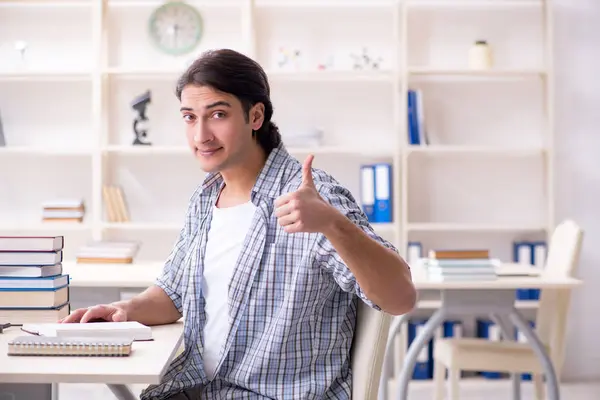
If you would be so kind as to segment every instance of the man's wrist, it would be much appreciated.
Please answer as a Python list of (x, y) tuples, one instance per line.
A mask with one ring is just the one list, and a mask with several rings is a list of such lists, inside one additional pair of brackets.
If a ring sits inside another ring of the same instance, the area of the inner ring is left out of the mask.
[(329, 239), (333, 237), (338, 236), (345, 230), (345, 228), (350, 221), (338, 210), (334, 206), (329, 205), (329, 212), (325, 219), (325, 224), (321, 232), (323, 234)]

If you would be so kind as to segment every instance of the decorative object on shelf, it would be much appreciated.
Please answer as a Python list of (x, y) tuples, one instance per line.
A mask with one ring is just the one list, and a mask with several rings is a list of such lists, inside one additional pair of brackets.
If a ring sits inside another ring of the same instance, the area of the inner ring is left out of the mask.
[(493, 62), (492, 51), (487, 41), (483, 40), (477, 40), (471, 47), (469, 51), (469, 68), (475, 70), (482, 70), (491, 69)]
[(138, 115), (135, 119), (133, 123), (133, 129), (135, 136), (135, 140), (133, 141), (133, 145), (151, 145), (151, 142), (145, 142), (141, 139), (147, 139), (148, 129), (147, 127), (148, 123), (148, 119), (146, 115), (146, 110), (147, 104), (151, 103), (151, 93), (149, 89), (146, 92), (139, 96), (134, 99), (131, 105), (133, 109), (137, 111)]
[(288, 68), (296, 70), (300, 68), (300, 59), (301, 53), (298, 49), (293, 50), (289, 50), (281, 46), (278, 50), (277, 64), (280, 69)]
[(109, 185), (103, 185), (102, 192), (104, 202), (109, 223), (110, 222), (129, 222), (129, 214), (125, 202), (122, 188), (117, 186)]
[(78, 249), (76, 256), (77, 263), (97, 263), (106, 264), (111, 263), (128, 264), (133, 263), (134, 260), (139, 251), (141, 245), (140, 242), (134, 241), (95, 241), (85, 245)]
[(1, 114), (0, 117), (0, 147), (2, 147), (6, 146), (6, 141), (5, 139), (3, 126)]
[(334, 64), (334, 57), (331, 55), (327, 57), (325, 62), (317, 64), (317, 69), (320, 70), (328, 70), (333, 68)]
[(80, 223), (83, 221), (85, 213), (85, 205), (83, 199), (57, 199), (57, 200), (45, 202), (42, 206), (43, 207), (42, 218), (43, 222), (75, 222)]
[(353, 61), (353, 69), (356, 70), (375, 69), (380, 69), (383, 58), (381, 57), (372, 57), (369, 53), (368, 49), (363, 46), (362, 53), (357, 54), (355, 53), (349, 54)]
[(150, 38), (160, 51), (172, 55), (181, 55), (189, 53), (195, 49), (200, 42), (203, 32), (203, 20), (198, 10), (191, 5), (183, 1), (169, 1), (154, 10), (150, 18), (148, 28)]
[(15, 42), (14, 46), (16, 51), (18, 51), (20, 56), (20, 61), (23, 65), (25, 62), (25, 53), (29, 46), (27, 42), (25, 41), (19, 40)]

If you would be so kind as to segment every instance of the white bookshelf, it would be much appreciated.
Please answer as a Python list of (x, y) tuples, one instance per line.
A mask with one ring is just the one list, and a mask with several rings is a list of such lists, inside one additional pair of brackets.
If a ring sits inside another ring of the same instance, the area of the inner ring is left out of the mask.
[[(188, 1), (199, 9), (206, 27), (201, 46), (192, 54), (176, 58), (157, 51), (147, 36), (147, 22), (153, 10), (164, 2), (136, 0), (82, 0), (74, 1), (0, 1), (3, 22), (0, 26), (0, 110), (8, 146), (0, 149), (0, 190), (9, 196), (0, 196), (0, 229), (2, 233), (53, 233), (66, 235), (68, 259), (80, 245), (91, 239), (131, 239), (143, 241), (139, 261), (158, 262), (166, 257), (181, 226), (188, 198), (204, 176), (187, 147), (174, 92), (175, 80), (196, 55), (207, 48), (231, 47), (257, 59), (269, 74), (275, 111), (274, 118), (284, 136), (317, 127), (325, 129), (323, 146), (288, 147), (301, 161), (310, 152), (316, 154), (315, 165), (332, 173), (353, 192), (359, 201), (359, 165), (376, 160), (393, 163), (393, 223), (376, 225), (376, 229), (405, 253), (408, 241), (422, 241), (424, 249), (444, 247), (488, 247), (496, 257), (511, 259), (511, 241), (524, 238), (543, 239), (554, 225), (552, 76), (551, 19), (545, 1), (474, 0), (470, 1), (324, 0), (212, 0)], [(85, 199), (87, 213), (83, 224), (41, 224), (41, 202), (60, 197)], [(429, 146), (410, 146), (407, 138), (406, 95), (408, 88), (422, 89)], [(133, 147), (131, 99), (150, 88), (153, 97), (148, 109), (151, 147)], [(128, 223), (107, 223), (101, 192), (102, 184), (121, 184), (132, 220)], [(468, 70), (467, 48), (477, 39), (487, 39), (494, 48), (495, 68), (484, 71)], [(383, 57), (378, 70), (353, 71), (349, 54), (366, 48)], [(301, 50), (301, 61), (296, 69), (278, 69), (276, 55), (279, 47)], [(18, 39), (29, 42), (26, 65), (20, 63), (12, 44)], [(334, 55), (337, 67), (319, 72), (315, 66)]]

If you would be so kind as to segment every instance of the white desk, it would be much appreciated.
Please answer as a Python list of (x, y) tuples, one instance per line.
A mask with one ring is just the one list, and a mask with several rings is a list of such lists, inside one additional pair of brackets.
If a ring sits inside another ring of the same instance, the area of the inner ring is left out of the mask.
[(137, 341), (133, 343), (131, 356), (125, 357), (59, 357), (11, 356), (7, 355), (9, 340), (17, 336), (27, 334), (16, 327), (10, 328), (0, 335), (0, 382), (5, 383), (36, 384), (77, 383), (106, 383), (119, 399), (125, 400), (136, 399), (127, 386), (131, 384), (158, 384), (182, 343), (183, 335), (183, 322), (178, 322), (173, 324), (152, 327), (154, 341), (145, 342)]
[[(400, 375), (397, 382), (397, 391), (395, 398), (399, 400), (406, 400), (408, 396), (408, 386), (418, 355), (433, 336), (435, 331), (443, 322), (447, 316), (485, 314), (497, 323), (507, 337), (513, 337), (510, 322), (523, 333), (544, 367), (548, 391), (547, 396), (548, 400), (559, 400), (558, 382), (553, 366), (545, 349), (537, 336), (515, 306), (515, 289), (525, 288), (569, 290), (581, 284), (581, 280), (547, 275), (520, 277), (501, 277), (495, 280), (483, 281), (467, 281), (441, 282), (429, 279), (424, 268), (414, 268), (412, 271), (414, 284), (418, 290), (440, 290), (442, 299), (441, 305), (428, 320), (423, 329), (410, 345), (405, 357)], [(392, 352), (393, 339), (398, 332), (402, 324), (408, 320), (410, 313), (395, 319), (391, 327), (385, 357), (389, 357)], [(385, 387), (389, 373), (387, 360), (384, 360), (381, 388)], [(514, 379), (515, 397), (517, 397), (518, 377)]]

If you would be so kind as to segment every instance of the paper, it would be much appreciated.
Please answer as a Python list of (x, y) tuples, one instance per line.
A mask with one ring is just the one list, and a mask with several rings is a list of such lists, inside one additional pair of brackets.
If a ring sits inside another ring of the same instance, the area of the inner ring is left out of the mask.
[(85, 337), (126, 338), (130, 338), (135, 341), (140, 341), (153, 340), (151, 328), (135, 321), (129, 321), (125, 322), (104, 322), (82, 323), (50, 323), (24, 324), (22, 330), (31, 334), (52, 337)]

